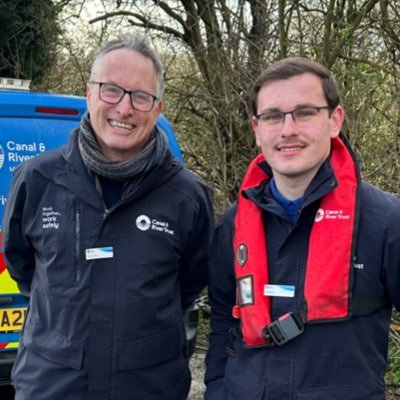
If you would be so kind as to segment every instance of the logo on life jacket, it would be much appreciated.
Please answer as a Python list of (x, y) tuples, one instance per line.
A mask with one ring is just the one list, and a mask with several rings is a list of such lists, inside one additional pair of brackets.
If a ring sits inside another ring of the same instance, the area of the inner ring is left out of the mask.
[(243, 266), (247, 260), (247, 246), (244, 244), (240, 244), (236, 250), (236, 259), (240, 266)]
[(315, 222), (319, 222), (322, 221), (325, 215), (324, 210), (320, 208), (319, 208), (316, 213), (315, 220)]

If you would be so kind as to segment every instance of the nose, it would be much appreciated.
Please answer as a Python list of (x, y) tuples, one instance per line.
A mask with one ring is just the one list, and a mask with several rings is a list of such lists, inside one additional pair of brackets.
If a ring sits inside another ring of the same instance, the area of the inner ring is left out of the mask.
[(282, 124), (281, 131), (282, 136), (289, 136), (296, 135), (298, 131), (298, 127), (295, 121), (292, 113), (287, 113)]
[(128, 115), (132, 114), (133, 110), (133, 109), (130, 96), (129, 93), (125, 93), (121, 100), (116, 106), (117, 111), (122, 115)]

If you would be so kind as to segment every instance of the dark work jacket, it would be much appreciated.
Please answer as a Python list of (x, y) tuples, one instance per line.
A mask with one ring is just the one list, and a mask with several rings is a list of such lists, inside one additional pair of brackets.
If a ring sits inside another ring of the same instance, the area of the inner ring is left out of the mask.
[[(304, 333), (279, 347), (245, 349), (240, 334), (229, 335), (229, 329), (239, 326), (239, 321), (232, 318), (232, 307), (235, 303), (235, 280), (233, 264), (233, 242), (235, 205), (228, 209), (217, 228), (212, 249), (209, 276), (209, 290), (212, 309), (210, 346), (206, 361), (206, 400), (384, 400), (384, 377), (387, 360), (388, 337), (392, 303), (400, 309), (400, 200), (362, 181), (360, 191), (360, 216), (353, 268), (352, 305), (363, 304), (381, 299), (380, 309), (339, 322), (305, 324)], [(271, 195), (268, 185), (247, 190), (248, 197), (263, 209), (264, 224), (268, 233), (267, 248), (270, 282), (295, 286), (295, 298), (271, 297), (271, 316), (273, 321), (286, 313), (302, 309), (306, 262), (311, 228), (322, 197), (336, 185), (336, 179), (327, 160), (306, 191), (297, 219), (293, 223)]]
[[(73, 133), (69, 145), (30, 160), (16, 170), (3, 223), (4, 250), (9, 271), (23, 292), (30, 294), (29, 309), (12, 378), (17, 390), (17, 400), (80, 400), (185, 399), (190, 385), (190, 376), (182, 315), (206, 283), (209, 246), (213, 224), (211, 190), (196, 176), (180, 165), (170, 152), (155, 169), (144, 178), (136, 188), (128, 186), (119, 202), (108, 210), (81, 160), (76, 138)], [(86, 250), (110, 246), (109, 258), (92, 259)]]

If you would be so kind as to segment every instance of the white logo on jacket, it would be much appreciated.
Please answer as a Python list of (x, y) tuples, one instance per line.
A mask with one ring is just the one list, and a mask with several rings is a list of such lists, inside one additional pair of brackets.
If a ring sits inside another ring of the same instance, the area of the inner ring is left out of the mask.
[(330, 220), (348, 220), (350, 219), (350, 215), (345, 213), (342, 209), (334, 210), (325, 210), (321, 208), (319, 208), (316, 213), (315, 218), (315, 222), (319, 222), (323, 220), (323, 219)]
[(136, 220), (136, 224), (137, 228), (143, 231), (145, 231), (149, 229), (151, 225), (151, 222), (149, 217), (145, 215), (140, 215)]
[(146, 215), (140, 215), (140, 216), (136, 218), (136, 225), (138, 229), (142, 231), (146, 231), (150, 229), (156, 231), (162, 232), (167, 234), (174, 235), (174, 231), (170, 229), (169, 224), (168, 222), (164, 221), (160, 221), (156, 219), (151, 219)]
[(45, 229), (59, 229), (60, 224), (59, 222), (59, 218), (61, 215), (61, 213), (53, 210), (53, 207), (42, 207), (42, 228)]
[(4, 163), (5, 155), (4, 151), (1, 145), (0, 146), (0, 169), (1, 169)]

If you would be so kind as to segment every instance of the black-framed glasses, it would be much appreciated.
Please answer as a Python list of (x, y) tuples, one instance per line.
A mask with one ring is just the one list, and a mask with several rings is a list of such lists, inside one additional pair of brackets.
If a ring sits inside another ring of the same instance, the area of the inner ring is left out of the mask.
[(152, 110), (155, 103), (158, 97), (144, 91), (137, 90), (133, 91), (129, 91), (117, 85), (106, 82), (90, 81), (90, 84), (99, 84), (99, 99), (107, 103), (115, 105), (119, 103), (127, 93), (129, 95), (133, 109), (144, 112), (149, 112)]
[(332, 110), (330, 106), (308, 106), (306, 107), (300, 107), (288, 112), (283, 112), (278, 110), (274, 110), (266, 111), (254, 116), (257, 120), (270, 127), (280, 127), (284, 124), (286, 116), (289, 114), (291, 115), (294, 122), (299, 125), (306, 124), (312, 122), (322, 109)]

